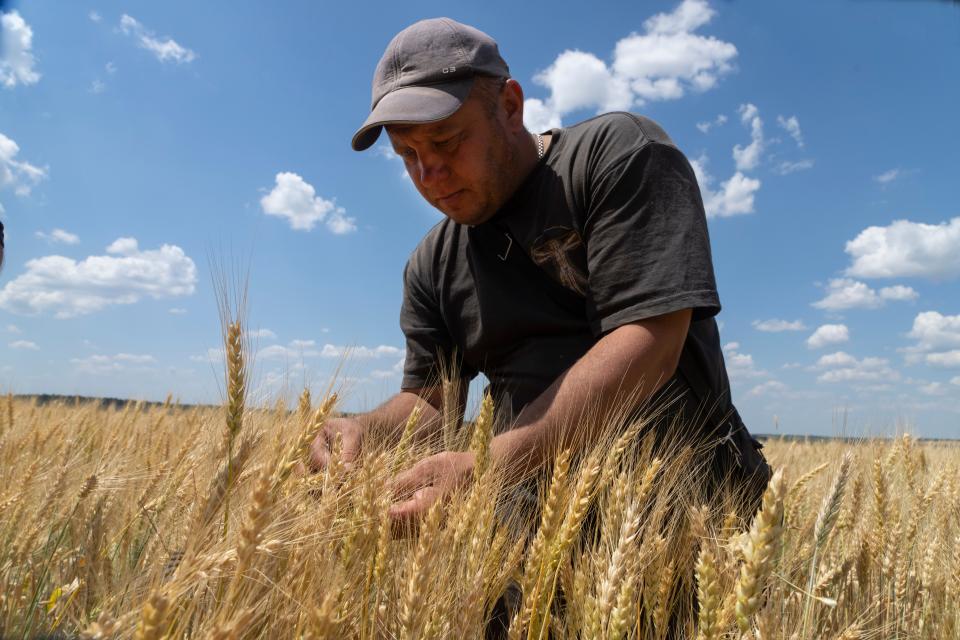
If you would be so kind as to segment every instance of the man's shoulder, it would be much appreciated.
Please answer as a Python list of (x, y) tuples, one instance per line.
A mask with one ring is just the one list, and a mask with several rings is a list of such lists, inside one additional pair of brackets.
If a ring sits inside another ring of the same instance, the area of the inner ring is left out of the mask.
[(650, 143), (658, 143), (675, 146), (672, 140), (663, 128), (653, 119), (634, 113), (620, 111), (601, 114), (565, 128), (563, 132), (571, 141), (593, 145), (602, 144), (625, 148), (636, 148), (645, 146)]

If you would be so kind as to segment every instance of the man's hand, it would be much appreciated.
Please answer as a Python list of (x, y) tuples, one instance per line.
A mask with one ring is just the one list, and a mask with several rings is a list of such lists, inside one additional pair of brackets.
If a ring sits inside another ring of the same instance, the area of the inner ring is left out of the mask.
[(467, 486), (472, 481), (475, 459), (475, 454), (471, 452), (451, 452), (447, 451), (430, 456), (421, 461), (408, 470), (398, 474), (392, 481), (395, 498), (399, 500), (390, 507), (389, 514), (396, 528), (413, 525), (424, 516), (433, 504), (438, 501), (449, 499), (457, 489)]
[(341, 459), (347, 469), (351, 468), (359, 456), (365, 427), (357, 419), (341, 417), (328, 419), (322, 431), (315, 439), (311, 446), (310, 459), (310, 469), (315, 472), (324, 470), (329, 463), (331, 454), (337, 434), (341, 434), (342, 442), (342, 452)]

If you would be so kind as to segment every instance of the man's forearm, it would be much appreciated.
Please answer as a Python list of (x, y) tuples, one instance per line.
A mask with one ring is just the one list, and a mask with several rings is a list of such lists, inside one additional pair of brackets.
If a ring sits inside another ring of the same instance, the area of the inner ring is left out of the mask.
[(440, 412), (422, 397), (413, 392), (401, 391), (374, 409), (355, 418), (363, 425), (365, 434), (378, 438), (383, 438), (388, 442), (396, 442), (402, 434), (411, 413), (418, 404), (424, 408), (418, 426), (418, 438), (424, 437), (437, 428), (440, 420)]
[(674, 373), (689, 324), (689, 309), (655, 319), (649, 323), (623, 325), (600, 340), (523, 411), (512, 429), (494, 438), (491, 444), (491, 456), (500, 462), (512, 477), (523, 477), (541, 466), (553, 452), (569, 447), (578, 449), (594, 443), (600, 430), (625, 401), (638, 402), (655, 393)]

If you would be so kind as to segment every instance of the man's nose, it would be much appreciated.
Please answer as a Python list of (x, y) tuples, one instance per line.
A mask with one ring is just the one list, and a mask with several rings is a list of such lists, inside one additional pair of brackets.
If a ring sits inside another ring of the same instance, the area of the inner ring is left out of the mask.
[(442, 158), (437, 154), (422, 154), (419, 159), (419, 176), (421, 184), (425, 186), (432, 186), (441, 181), (445, 178), (448, 172), (446, 165)]

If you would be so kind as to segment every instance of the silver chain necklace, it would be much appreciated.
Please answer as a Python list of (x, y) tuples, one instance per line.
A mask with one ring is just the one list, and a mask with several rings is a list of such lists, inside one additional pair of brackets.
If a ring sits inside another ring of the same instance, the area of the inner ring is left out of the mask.
[(542, 159), (544, 155), (544, 143), (542, 135), (537, 133), (535, 134), (537, 142), (537, 146), (538, 160)]

